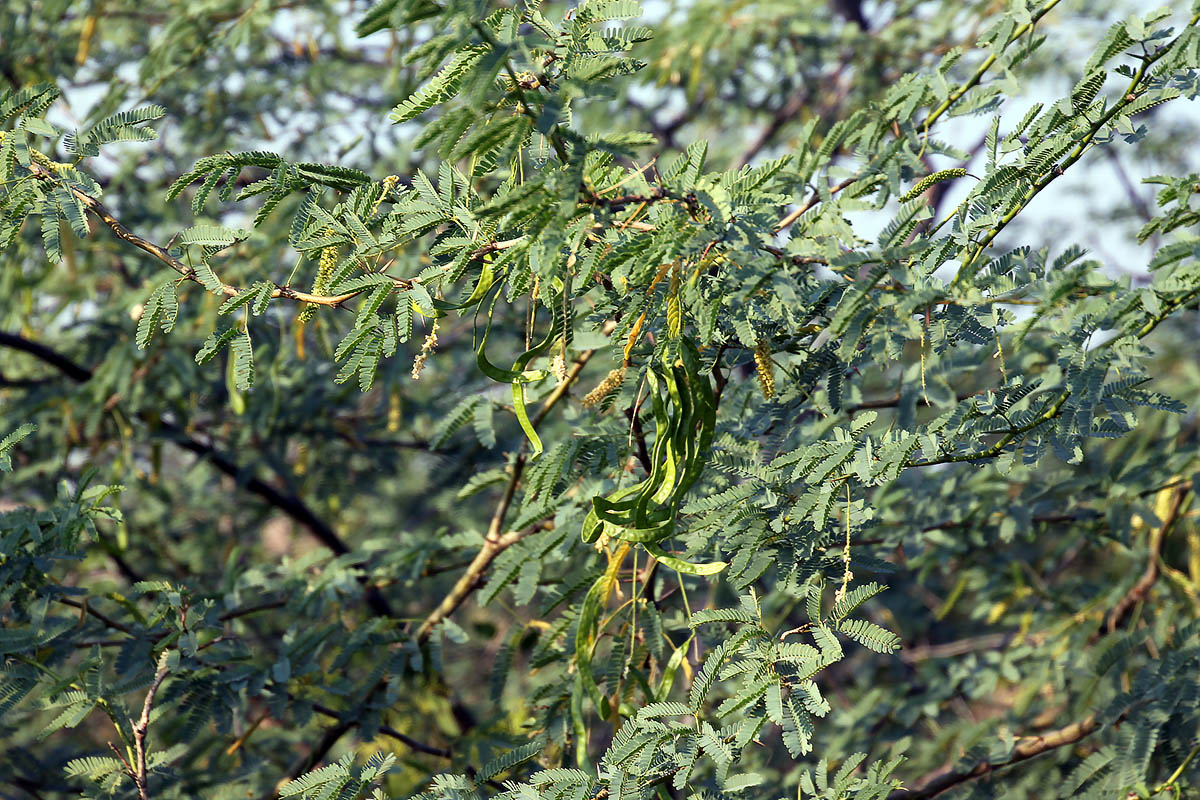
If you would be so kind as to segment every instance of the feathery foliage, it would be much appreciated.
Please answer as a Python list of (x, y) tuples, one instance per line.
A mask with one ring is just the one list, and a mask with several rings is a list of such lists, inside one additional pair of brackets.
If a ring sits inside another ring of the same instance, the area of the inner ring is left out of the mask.
[[(1200, 300), (1200, 180), (1183, 114), (1200, 92), (1200, 9), (1168, 8), (1112, 21), (1115, 4), (1010, 3), (820, 3), (434, 2), (215, 3), (0, 9), (0, 248), (0, 481), (0, 742), (0, 780), (36, 797), (591, 800), (661, 797), (838, 798), (1185, 796), (1200, 786), (1200, 530), (1193, 504), (1197, 467), (1195, 312)], [(1077, 201), (1064, 186), (1105, 166), (1119, 177)], [(1126, 172), (1153, 164), (1151, 204)]]

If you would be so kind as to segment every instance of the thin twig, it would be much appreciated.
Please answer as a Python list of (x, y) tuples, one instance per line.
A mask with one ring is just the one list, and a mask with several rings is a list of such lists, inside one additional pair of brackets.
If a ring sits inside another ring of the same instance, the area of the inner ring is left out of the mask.
[[(899, 407), (902, 399), (898, 392), (890, 397), (864, 401), (857, 404), (846, 406), (841, 410), (850, 416), (863, 410)], [(985, 393), (990, 390), (981, 389), (957, 394), (955, 401), (960, 402)], [(915, 406), (926, 406), (930, 404), (926, 398), (920, 397), (915, 400)]]
[(1015, 633), (997, 633), (965, 638), (945, 643), (924, 645), (903, 649), (900, 653), (901, 661), (911, 664), (933, 659), (958, 657), (969, 653), (1006, 647), (1015, 637)]
[[(518, 487), (526, 459), (523, 450), (514, 459), (512, 473), (490, 521), (484, 544), (451, 590), (421, 624), (414, 636), (418, 642), (426, 642), (438, 624), (452, 613), (477, 589), (486, 570), (500, 553), (541, 527), (539, 523), (524, 529), (501, 534), (504, 521)], [(558, 402), (564, 397), (595, 351), (587, 350), (580, 353), (565, 377), (551, 393), (531, 422), (534, 427), (538, 426)], [(353, 724), (340, 723), (327, 731), (318, 747), (327, 743), (329, 747), (352, 728)], [(430, 751), (397, 731), (394, 737), (423, 752)], [(290, 773), (293, 778), (303, 773), (306, 764), (298, 762)], [(604, 333), (611, 333), (616, 324), (611, 321), (604, 328)], [(318, 712), (340, 716), (331, 710), (323, 710), (314, 706)], [(371, 689), (370, 695), (382, 687), (382, 682)], [(445, 757), (449, 754), (431, 753)]]
[[(1000, 218), (998, 222), (989, 229), (979, 242), (975, 243), (963, 258), (952, 285), (973, 274), (972, 266), (977, 258), (989, 247), (996, 238), (1032, 201), (1045, 188), (1092, 149), (1095, 138), (1115, 118), (1136, 101), (1145, 89), (1142, 85), (1143, 80), (1149, 81), (1154, 79), (1146, 76), (1153, 64), (1166, 55), (1185, 37), (1185, 32), (1159, 49), (1153, 54), (1144, 58), (1121, 97), (1078, 139), (1077, 143), (1056, 166), (1036, 180), (1022, 195), (1014, 206)], [(1184, 27), (1191, 27), (1200, 22), (1200, 13), (1196, 13)], [(1051, 5), (1059, 0), (1052, 0)]]
[[(1062, 0), (1048, 0), (1044, 5), (1031, 15), (1030, 21), (1013, 30), (1004, 45), (985, 59), (968, 79), (945, 98), (923, 121), (923, 126), (927, 132), (929, 126), (944, 114), (972, 88), (978, 84), (986, 73), (996, 61), (1000, 53), (1030, 31), (1037, 22), (1058, 4)], [(793, 224), (796, 220), (820, 201), (820, 194), (815, 190), (802, 205), (782, 218), (775, 226), (775, 232), (781, 231)], [(828, 190), (830, 195), (835, 194), (858, 180), (858, 175), (847, 179)]]
[[(774, 227), (774, 232), (780, 232), (791, 225), (821, 200), (820, 192), (814, 191), (806, 201), (779, 221)], [(830, 195), (838, 193), (853, 184), (859, 178), (857, 176), (846, 179), (828, 189)]]
[(156, 694), (169, 673), (167, 662), (168, 651), (163, 651), (159, 661), (159, 667), (153, 682), (147, 691), (144, 701), (141, 715), (138, 721), (133, 725), (133, 731), (136, 761), (136, 770), (133, 776), (141, 800), (149, 800), (147, 790), (147, 755), (146, 742), (150, 720), (151, 711)]
[(64, 604), (81, 610), (99, 620), (109, 627), (127, 634), (133, 635), (133, 630), (124, 624), (113, 619), (92, 607), (90, 604), (84, 603), (67, 598), (61, 597), (56, 600)]
[[(429, 745), (419, 741), (387, 725), (382, 725), (379, 729), (380, 733), (395, 739), (415, 751), (446, 759), (450, 759), (454, 756), (449, 749)], [(335, 710), (320, 704), (313, 704), (313, 710), (317, 713), (333, 719), (340, 719), (341, 715)]]
[[(111, 211), (96, 199), (69, 182), (59, 182), (54, 171), (33, 162), (29, 167), (32, 174), (39, 179), (58, 183), (70, 192), (85, 208), (96, 216), (119, 238), (142, 250), (173, 269), (186, 279), (202, 285), (201, 279), (195, 270), (174, 256), (165, 248), (131, 231), (114, 216)], [(361, 290), (335, 295), (316, 295), (276, 284), (270, 295), (273, 299), (277, 297), (313, 304), (336, 307), (367, 290)], [(243, 292), (242, 288), (221, 282), (220, 292), (231, 297)], [(392, 278), (397, 287), (411, 288), (415, 280)]]
[(285, 600), (262, 602), (261, 604), (234, 609), (220, 616), (219, 621), (226, 622), (241, 617), (253, 614), (261, 611), (282, 608), (287, 604)]
[(1181, 487), (1176, 489), (1170, 508), (1162, 524), (1152, 530), (1149, 537), (1149, 555), (1146, 567), (1142, 575), (1129, 591), (1112, 607), (1107, 619), (1106, 628), (1109, 633), (1114, 632), (1120, 625), (1126, 615), (1133, 606), (1144, 599), (1158, 578), (1159, 572), (1159, 556), (1166, 535), (1186, 508), (1185, 499), (1190, 506), (1190, 489)]

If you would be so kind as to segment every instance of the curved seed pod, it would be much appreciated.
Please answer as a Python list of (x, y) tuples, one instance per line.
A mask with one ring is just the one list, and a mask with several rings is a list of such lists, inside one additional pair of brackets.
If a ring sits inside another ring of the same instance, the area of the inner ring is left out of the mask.
[(644, 543), (646, 550), (665, 566), (685, 574), (698, 575), (713, 575), (722, 571), (729, 565), (725, 562), (694, 563), (669, 555), (654, 543)]
[(653, 543), (673, 536), (675, 520), (672, 508), (662, 509), (658, 515), (664, 518), (656, 524), (651, 518), (649, 526), (643, 527), (620, 527), (610, 531), (611, 536), (624, 542), (641, 543)]
[(685, 445), (684, 473), (675, 495), (674, 503), (678, 506), (686, 494), (702, 475), (704, 458), (710, 447), (715, 434), (716, 414), (716, 402), (708, 376), (701, 372), (699, 354), (691, 340), (684, 339), (681, 351), (681, 358), (696, 408), (695, 415), (699, 425), (698, 435), (688, 435)]
[(488, 292), (495, 283), (495, 275), (490, 256), (483, 260), (479, 279), (469, 296), (463, 301), (459, 303), (453, 303), (436, 298), (432, 298), (434, 308), (439, 311), (463, 310), (474, 306), (482, 302)]
[(626, 512), (631, 510), (635, 501), (631, 496), (640, 490), (642, 484), (640, 483), (613, 492), (608, 498), (598, 497), (593, 498), (592, 507), (585, 518), (581, 534), (585, 543), (594, 543), (603, 531), (606, 523), (619, 526), (632, 521), (628, 515), (619, 515), (615, 512)]
[(676, 516), (684, 495), (699, 479), (703, 471), (704, 456), (711, 444), (715, 429), (715, 400), (708, 376), (701, 371), (699, 354), (692, 342), (684, 339), (677, 359), (673, 353), (665, 353), (662, 369), (651, 368), (647, 373), (652, 409), (656, 424), (656, 436), (651, 459), (651, 472), (645, 480), (602, 497), (594, 497), (580, 534), (585, 542), (594, 542), (604, 535), (627, 542), (655, 543), (673, 535)]
[(535, 358), (548, 350), (556, 339), (555, 331), (553, 325), (542, 341), (519, 356), (515, 361), (512, 369), (505, 369), (497, 366), (488, 359), (486, 353), (486, 345), (491, 326), (492, 318), (489, 313), (488, 322), (478, 347), (476, 360), (479, 370), (496, 382), (511, 383), (515, 414), (530, 443), (531, 451), (530, 456), (531, 460), (537, 458), (543, 451), (543, 446), (528, 416), (525, 403), (524, 384), (542, 381), (550, 375), (549, 371), (544, 369), (530, 370), (525, 369), (526, 365)]
[(611, 590), (615, 576), (613, 565), (619, 566), (628, 547), (626, 544), (618, 553), (610, 563), (610, 567), (592, 586), (585, 597), (581, 608), (575, 643), (575, 661), (580, 679), (598, 711), (607, 707), (592, 672), (591, 661), (598, 634), (599, 619)]
[[(656, 497), (665, 485), (669, 490), (673, 488), (675, 470), (670, 451), (670, 444), (679, 424), (678, 412), (672, 417), (658, 391), (658, 379), (652, 369), (647, 372), (656, 424), (656, 438), (651, 459), (651, 473), (635, 503), (634, 527), (643, 528), (648, 527), (647, 510), (651, 497)], [(664, 378), (669, 398), (673, 400), (677, 397), (677, 389), (674, 385), (673, 376), (668, 372)], [(670, 485), (666, 484), (670, 473)]]

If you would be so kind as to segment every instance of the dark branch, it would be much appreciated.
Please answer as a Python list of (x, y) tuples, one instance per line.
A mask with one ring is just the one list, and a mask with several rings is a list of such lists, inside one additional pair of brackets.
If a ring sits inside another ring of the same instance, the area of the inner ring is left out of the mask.
[[(246, 477), (245, 470), (215, 448), (188, 435), (182, 428), (164, 419), (152, 421), (176, 445), (205, 459), (219, 471), (231, 477), (248, 491), (280, 510), (308, 529), (316, 539), (337, 555), (347, 554), (351, 550), (330, 526), (313, 512), (301, 498), (283, 492), (258, 477)], [(54, 367), (77, 383), (84, 383), (92, 378), (92, 370), (75, 362), (68, 357), (46, 346), (15, 334), (0, 333), (0, 345), (23, 351)], [(368, 586), (366, 590), (368, 605), (377, 616), (392, 616), (391, 608), (377, 588)]]
[(27, 353), (52, 366), (68, 377), (77, 382), (87, 382), (92, 376), (91, 370), (76, 363), (64, 355), (46, 346), (15, 334), (0, 332), (0, 345)]

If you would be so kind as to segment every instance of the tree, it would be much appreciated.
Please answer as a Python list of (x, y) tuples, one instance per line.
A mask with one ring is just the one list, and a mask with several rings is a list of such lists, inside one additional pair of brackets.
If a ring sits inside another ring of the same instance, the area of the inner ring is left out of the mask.
[[(0, 100), (0, 293), (0, 465), (7, 511), (0, 515), (0, 725), (7, 755), (0, 767), (14, 797), (668, 797), (1184, 796), (1200, 780), (1200, 532), (1192, 506), (1197, 461), (1195, 325), (1200, 286), (1190, 131), (1169, 113), (1199, 90), (1200, 12), (1161, 11), (1109, 21), (1109, 8), (948, 3), (732, 5), (702, 1), (643, 12), (630, 0), (554, 5), (387, 0), (372, 6), (210, 3), (0, 8), (6, 90)], [(1078, 212), (1085, 246), (1098, 213), (1146, 268), (1122, 274), (1070, 241), (1031, 226), (1069, 177), (1107, 163), (1124, 182)], [(1156, 161), (1154, 208), (1126, 176), (1142, 151)], [(1065, 80), (1066, 95), (1030, 101)]]

